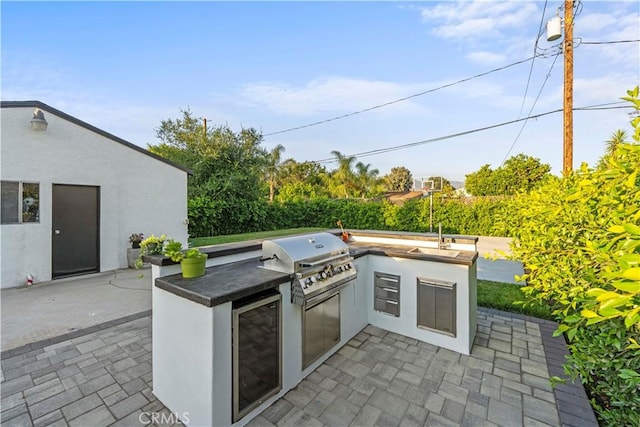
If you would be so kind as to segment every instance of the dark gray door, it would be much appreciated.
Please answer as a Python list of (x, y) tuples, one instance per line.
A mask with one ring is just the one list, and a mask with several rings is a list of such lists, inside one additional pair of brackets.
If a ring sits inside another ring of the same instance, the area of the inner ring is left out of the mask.
[(100, 194), (99, 187), (72, 185), (62, 185), (54, 184), (52, 198), (52, 276), (56, 278), (99, 271), (99, 222)]

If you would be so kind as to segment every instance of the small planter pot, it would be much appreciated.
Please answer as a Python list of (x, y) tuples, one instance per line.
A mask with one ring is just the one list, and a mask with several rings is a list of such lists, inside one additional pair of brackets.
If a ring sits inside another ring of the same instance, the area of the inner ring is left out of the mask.
[(193, 278), (202, 276), (205, 274), (205, 270), (207, 258), (203, 257), (201, 258), (184, 258), (181, 262), (181, 266), (183, 278)]
[(141, 249), (139, 248), (127, 248), (127, 259), (128, 267), (131, 268), (136, 268), (136, 260), (138, 259)]

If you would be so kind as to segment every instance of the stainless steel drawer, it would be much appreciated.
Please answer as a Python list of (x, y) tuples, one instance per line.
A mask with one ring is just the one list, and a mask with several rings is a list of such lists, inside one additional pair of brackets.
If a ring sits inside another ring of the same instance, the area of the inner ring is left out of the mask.
[(375, 286), (374, 291), (376, 299), (377, 298), (391, 300), (397, 302), (399, 301), (399, 291), (400, 290), (388, 287)]
[(400, 313), (400, 275), (396, 275), (382, 272), (374, 271), (374, 310), (399, 317)]
[(378, 311), (393, 315), (397, 317), (399, 316), (400, 307), (399, 302), (379, 298), (375, 298), (374, 303), (374, 310)]
[(374, 285), (387, 288), (399, 289), (400, 283), (400, 275), (395, 275), (379, 272), (374, 272)]

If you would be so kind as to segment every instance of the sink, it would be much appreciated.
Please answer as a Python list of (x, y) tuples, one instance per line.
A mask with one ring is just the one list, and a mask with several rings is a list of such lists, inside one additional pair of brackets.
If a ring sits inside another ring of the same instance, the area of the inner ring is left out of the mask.
[(459, 255), (460, 251), (443, 249), (432, 248), (420, 247), (416, 247), (409, 250), (408, 253), (417, 254), (421, 254), (434, 255), (454, 258)]

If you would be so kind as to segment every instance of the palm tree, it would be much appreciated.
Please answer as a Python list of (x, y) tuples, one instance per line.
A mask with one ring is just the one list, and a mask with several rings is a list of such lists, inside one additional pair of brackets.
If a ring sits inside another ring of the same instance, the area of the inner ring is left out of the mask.
[(281, 158), (282, 154), (285, 150), (285, 147), (279, 144), (269, 152), (268, 157), (267, 173), (269, 184), (269, 200), (272, 204), (275, 194), (275, 188), (279, 170), (281, 165)]
[(620, 145), (627, 142), (627, 134), (625, 130), (619, 129), (612, 133), (609, 139), (605, 141), (605, 154), (599, 159), (598, 164), (599, 169), (606, 166), (607, 160), (614, 156), (617, 152)]
[(606, 141), (606, 145), (605, 154), (607, 156), (611, 156), (615, 154), (620, 144), (625, 143), (627, 138), (627, 134), (625, 130), (619, 129), (612, 133), (611, 137)]
[(349, 197), (349, 191), (356, 187), (355, 176), (352, 170), (352, 164), (357, 159), (353, 156), (346, 156), (335, 150), (330, 153), (335, 156), (339, 167), (332, 174), (332, 186), (336, 194), (340, 195), (344, 195), (344, 197)]
[(357, 185), (363, 199), (364, 199), (366, 195), (370, 193), (377, 182), (379, 173), (378, 169), (371, 169), (371, 164), (365, 164), (359, 161), (356, 165), (356, 179)]

